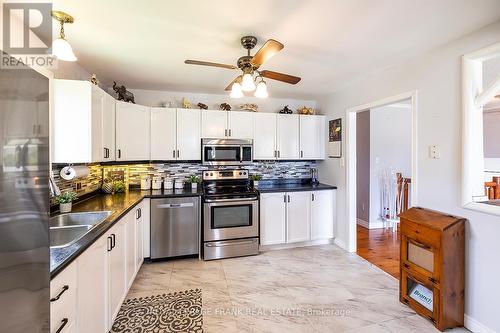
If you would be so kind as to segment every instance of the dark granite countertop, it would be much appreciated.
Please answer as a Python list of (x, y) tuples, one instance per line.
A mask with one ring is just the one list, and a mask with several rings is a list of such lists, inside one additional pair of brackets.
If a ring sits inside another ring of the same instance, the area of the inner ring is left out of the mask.
[(260, 181), (257, 188), (260, 193), (285, 192), (303, 191), (307, 191), (326, 190), (337, 189), (337, 187), (321, 183), (315, 184), (311, 183), (311, 179), (299, 180), (278, 180), (264, 180)]
[(81, 202), (75, 203), (72, 212), (109, 211), (113, 212), (104, 221), (92, 229), (89, 233), (73, 244), (69, 246), (61, 248), (50, 248), (50, 268), (51, 278), (53, 278), (90, 246), (128, 212), (144, 198), (153, 198), (172, 197), (201, 196), (203, 192), (200, 185), (197, 190), (193, 190), (189, 187), (177, 190), (158, 190), (144, 191), (132, 189), (125, 193), (110, 195), (112, 194), (98, 194)]

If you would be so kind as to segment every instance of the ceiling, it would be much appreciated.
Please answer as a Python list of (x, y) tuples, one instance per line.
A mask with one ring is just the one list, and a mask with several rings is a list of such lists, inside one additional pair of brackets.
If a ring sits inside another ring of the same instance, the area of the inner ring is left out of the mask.
[(261, 67), (302, 77), (302, 81), (295, 86), (268, 80), (269, 96), (283, 97), (312, 98), (329, 93), (368, 72), (381, 69), (419, 55), (479, 28), (500, 19), (500, 1), (496, 0), (348, 0), (255, 0), (251, 2), (231, 0), (206, 1), (188, 0), (160, 0), (138, 1), (108, 0), (55, 0), (54, 9), (66, 11), (75, 17), (75, 24), (65, 27), (67, 38), (72, 45), (81, 65), (89, 71), (96, 74), (100, 80), (108, 84), (114, 80), (130, 88), (215, 93), (224, 93), (224, 89), (238, 72), (224, 69), (184, 65), (185, 58), (232, 64), (245, 53), (239, 42), (241, 36), (251, 34), (260, 39), (255, 50), (267, 39), (274, 38), (284, 43), (285, 48)]

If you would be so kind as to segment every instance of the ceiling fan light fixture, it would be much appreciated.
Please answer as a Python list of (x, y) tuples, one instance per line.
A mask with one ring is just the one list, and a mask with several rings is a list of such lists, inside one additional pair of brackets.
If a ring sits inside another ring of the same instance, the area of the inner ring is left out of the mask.
[(70, 24), (74, 22), (74, 18), (70, 15), (64, 12), (60, 11), (52, 11), (51, 14), (53, 18), (60, 22), (60, 31), (59, 38), (55, 39), (52, 44), (52, 53), (57, 59), (65, 61), (76, 61), (77, 59), (73, 51), (71, 46), (65, 38), (64, 25), (66, 23), (70, 23)]
[(245, 73), (242, 78), (241, 89), (244, 91), (254, 91), (256, 88), (253, 76), (251, 73)]
[(230, 97), (233, 98), (242, 98), (244, 95), (242, 91), (242, 90), (241, 86), (239, 82), (234, 82), (231, 89)]
[(257, 85), (254, 95), (255, 97), (260, 98), (267, 98), (268, 96), (267, 85), (264, 80), (261, 80)]

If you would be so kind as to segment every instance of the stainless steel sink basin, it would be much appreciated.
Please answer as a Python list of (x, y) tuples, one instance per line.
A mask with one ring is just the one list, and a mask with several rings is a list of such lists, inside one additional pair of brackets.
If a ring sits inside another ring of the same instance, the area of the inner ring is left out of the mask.
[(94, 227), (105, 220), (111, 213), (110, 211), (99, 211), (97, 212), (67, 213), (51, 217), (49, 222), (50, 228), (50, 246), (54, 248), (68, 246), (80, 239)]

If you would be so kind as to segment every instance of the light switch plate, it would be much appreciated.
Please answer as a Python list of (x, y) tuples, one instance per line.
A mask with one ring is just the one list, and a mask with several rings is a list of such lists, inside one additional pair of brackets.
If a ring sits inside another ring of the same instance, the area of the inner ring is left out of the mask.
[(433, 159), (439, 159), (440, 157), (440, 147), (437, 145), (431, 145), (429, 148), (429, 157)]

